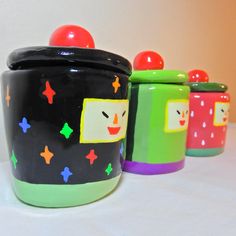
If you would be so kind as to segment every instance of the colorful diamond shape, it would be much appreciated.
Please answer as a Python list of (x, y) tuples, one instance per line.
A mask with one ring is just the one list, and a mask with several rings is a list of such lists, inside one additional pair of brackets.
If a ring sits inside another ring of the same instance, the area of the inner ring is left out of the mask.
[(60, 134), (65, 135), (63, 136), (67, 139), (69, 139), (70, 135), (73, 133), (73, 129), (67, 124), (69, 123), (65, 123), (60, 131)]

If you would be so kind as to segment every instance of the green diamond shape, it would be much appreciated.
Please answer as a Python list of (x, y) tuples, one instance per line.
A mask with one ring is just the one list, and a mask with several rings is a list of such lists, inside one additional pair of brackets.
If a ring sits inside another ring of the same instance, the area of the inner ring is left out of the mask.
[(60, 134), (65, 135), (63, 136), (67, 139), (69, 139), (70, 135), (73, 133), (73, 129), (69, 127), (71, 126), (68, 125), (68, 123), (66, 123), (62, 126), (64, 127), (60, 130)]
[(113, 169), (111, 163), (109, 163), (105, 171), (107, 174), (107, 175), (111, 175), (109, 174), (111, 173)]
[(18, 161), (13, 150), (12, 151), (11, 160), (14, 167), (16, 170), (16, 166)]

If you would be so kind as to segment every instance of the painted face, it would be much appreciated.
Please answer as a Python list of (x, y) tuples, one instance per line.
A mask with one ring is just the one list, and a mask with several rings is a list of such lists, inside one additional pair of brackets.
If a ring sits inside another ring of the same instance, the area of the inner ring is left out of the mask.
[(188, 126), (189, 112), (189, 104), (188, 100), (182, 99), (178, 100), (169, 100), (166, 107), (166, 115), (165, 128), (165, 132), (177, 132), (181, 131), (186, 130)]
[(214, 126), (223, 126), (227, 125), (228, 121), (229, 111), (229, 103), (225, 102), (217, 102), (215, 103), (214, 118)]
[(93, 99), (88, 98), (84, 100), (83, 105), (83, 109), (81, 117), (80, 134), (80, 143), (99, 143), (114, 142), (124, 138), (126, 134), (128, 113), (128, 100), (122, 100), (100, 99)]

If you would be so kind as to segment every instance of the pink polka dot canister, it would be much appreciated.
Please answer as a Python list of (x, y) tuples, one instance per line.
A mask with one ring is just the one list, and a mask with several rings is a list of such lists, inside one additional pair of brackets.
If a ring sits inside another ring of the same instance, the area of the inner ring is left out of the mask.
[(226, 93), (227, 89), (226, 85), (218, 83), (212, 83), (208, 82), (208, 77), (207, 73), (201, 70), (193, 70), (189, 72), (189, 80), (188, 84), (191, 88), (190, 101), (190, 112), (188, 132), (187, 139), (187, 144), (186, 155), (191, 156), (197, 156), (201, 157), (214, 156), (219, 154), (223, 152), (225, 144), (226, 138), (227, 125), (229, 116), (229, 109), (230, 95)]

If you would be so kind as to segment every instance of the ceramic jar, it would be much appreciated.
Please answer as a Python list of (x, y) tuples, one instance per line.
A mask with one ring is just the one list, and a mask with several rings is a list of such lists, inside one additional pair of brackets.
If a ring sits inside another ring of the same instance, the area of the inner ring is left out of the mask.
[[(226, 85), (218, 83), (210, 83), (207, 78), (206, 82), (202, 82), (198, 80), (195, 83), (194, 81), (187, 83), (190, 87), (191, 91), (190, 98), (190, 111), (189, 126), (187, 140), (187, 146), (186, 155), (193, 156), (213, 156), (219, 154), (223, 152), (226, 140), (226, 135), (229, 112), (229, 107), (230, 97), (228, 93), (226, 93), (227, 89)], [(198, 75), (201, 72), (197, 72), (194, 73)]]
[(187, 131), (189, 111), (189, 87), (182, 84), (187, 80), (187, 75), (185, 72), (172, 70), (159, 70), (151, 69), (149, 70), (134, 70), (130, 78), (130, 109), (128, 125), (127, 139), (126, 158), (124, 162), (124, 171), (132, 173), (148, 175), (156, 174), (160, 174), (172, 172), (182, 169), (184, 167), (185, 153), (185, 147)]
[(128, 106), (127, 93), (128, 77), (131, 73), (131, 65), (125, 58), (102, 50), (70, 47), (32, 47), (15, 50), (8, 58), (8, 66), (10, 70), (2, 74), (2, 96), (7, 142), (12, 165), (13, 187), (18, 198), (29, 204), (46, 207), (63, 207), (79, 205), (91, 202), (103, 197), (115, 188), (119, 180), (121, 173), (120, 152), (121, 140), (125, 137), (128, 117)]

